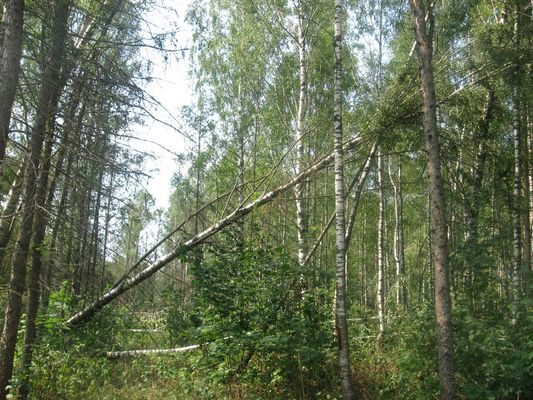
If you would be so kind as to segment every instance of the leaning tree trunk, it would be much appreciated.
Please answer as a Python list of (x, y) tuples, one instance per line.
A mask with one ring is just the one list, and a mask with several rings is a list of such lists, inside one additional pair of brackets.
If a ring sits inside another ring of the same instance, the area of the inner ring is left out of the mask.
[[(19, 397), (23, 400), (27, 400), (29, 393), (29, 383), (28, 379), (33, 355), (33, 346), (36, 336), (36, 322), (39, 305), (40, 291), (40, 280), (42, 265), (42, 254), (46, 228), (48, 224), (48, 211), (46, 208), (46, 201), (53, 143), (51, 128), (46, 134), (46, 142), (41, 164), (42, 165), (37, 185), (35, 200), (34, 225), (34, 231), (31, 255), (31, 264), (28, 282), (28, 298), (26, 310), (26, 323), (24, 339), (24, 344), (22, 356), (22, 379), (20, 385)], [(53, 120), (55, 117), (55, 110), (50, 110), (51, 114), (47, 125), (53, 127)]]
[[(254, 210), (270, 202), (281, 194), (294, 187), (295, 184), (309, 177), (315, 173), (323, 169), (331, 163), (334, 157), (333, 152), (323, 157), (322, 157), (303, 171), (284, 184), (252, 201), (238, 208), (203, 231), (199, 233), (190, 239), (182, 242), (175, 246), (173, 250), (159, 258), (140, 272), (133, 276), (129, 277), (131, 269), (109, 290), (92, 303), (71, 317), (67, 322), (68, 325), (74, 326), (88, 320), (96, 313), (109, 303), (150, 277), (172, 261), (186, 254), (191, 250), (205, 242), (208, 239), (225, 228), (239, 221)], [(346, 142), (344, 149), (349, 150), (355, 147), (360, 141), (358, 137)], [(163, 242), (160, 242), (150, 251), (141, 257), (140, 260), (144, 260), (158, 246)], [(134, 265), (138, 266), (139, 262)]]
[(22, 297), (25, 286), (26, 264), (31, 237), (33, 232), (34, 198), (36, 190), (36, 167), (40, 162), (43, 141), (46, 130), (46, 122), (50, 113), (49, 109), (51, 100), (57, 87), (58, 78), (67, 32), (67, 24), (70, 8), (70, 0), (58, 0), (55, 5), (55, 11), (53, 27), (53, 41), (48, 64), (43, 72), (35, 123), (31, 136), (29, 161), (27, 165), (24, 189), (24, 208), (11, 266), (11, 277), (5, 311), (4, 324), (0, 346), (0, 400), (5, 400), (7, 393), (6, 387), (12, 375), (15, 350), (21, 313)]
[[(436, 100), (433, 75), (431, 39), (426, 32), (424, 7), (423, 0), (411, 0), (411, 6), (414, 18), (415, 30), (423, 92), (423, 104), (425, 143), (428, 156), (428, 172), (430, 205), (431, 243), (435, 273), (435, 307), (437, 323), (438, 345), (438, 367), (443, 399), (450, 400), (454, 398), (455, 389), (451, 305), (449, 282), (449, 261), (444, 186), (441, 171), (440, 146), (437, 127)], [(428, 14), (430, 22), (432, 18), (431, 10)]]
[(343, 0), (335, 0), (334, 41), (335, 70), (334, 75), (334, 110), (333, 114), (334, 126), (334, 153), (335, 187), (336, 233), (336, 269), (335, 292), (335, 325), (338, 344), (339, 359), (343, 396), (345, 400), (355, 399), (355, 391), (350, 362), (350, 355), (348, 335), (345, 262), (346, 256), (345, 223), (344, 174), (343, 145), (342, 92), (342, 61), (341, 57), (342, 37)]
[(24, 0), (9, 0), (6, 4), (6, 11), (4, 15), (3, 34), (3, 42), (0, 65), (0, 176), (2, 172), (2, 167), (6, 151), (7, 142), (12, 110), (20, 73), (20, 62), (22, 54), (24, 5)]
[[(374, 155), (377, 148), (377, 141), (372, 147), (368, 156), (365, 162), (361, 167), (356, 176), (352, 180), (345, 193), (345, 203), (353, 190), (353, 196), (350, 214), (345, 235), (346, 251), (347, 253), (350, 244), (357, 211), (362, 190), (367, 178)], [(314, 255), (316, 251), (320, 246), (330, 228), (335, 220), (336, 214), (334, 211), (313, 245), (308, 252), (304, 261), (303, 266), (307, 265), (310, 260)], [(346, 265), (348, 262), (348, 257), (346, 257)]]

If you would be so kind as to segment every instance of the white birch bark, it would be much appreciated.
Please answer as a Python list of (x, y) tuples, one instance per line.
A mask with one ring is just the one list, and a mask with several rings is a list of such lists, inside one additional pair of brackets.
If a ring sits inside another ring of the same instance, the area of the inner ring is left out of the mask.
[(377, 288), (377, 302), (379, 326), (379, 331), (377, 339), (378, 346), (379, 345), (384, 335), (385, 329), (385, 250), (385, 198), (383, 176), (383, 157), (380, 149), (378, 151), (377, 160), (378, 168), (377, 168), (379, 199), (379, 212), (377, 233), (378, 251), (378, 265)]
[(389, 158), (389, 174), (394, 196), (394, 203), (395, 221), (394, 238), (393, 255), (395, 264), (396, 284), (396, 301), (397, 307), (406, 309), (407, 303), (407, 298), (405, 285), (403, 281), (404, 269), (405, 265), (403, 237), (403, 203), (401, 183), (402, 179), (401, 159), (398, 156), (398, 163), (396, 173), (392, 172), (392, 167), (393, 163), (392, 158)]
[[(122, 277), (118, 283), (92, 303), (71, 317), (67, 322), (68, 325), (73, 326), (78, 324), (87, 320), (105, 306), (123, 294), (150, 277), (169, 263), (179, 257), (185, 254), (211, 237), (226, 227), (238, 222), (253, 210), (262, 206), (268, 203), (281, 194), (292, 188), (298, 183), (324, 168), (333, 161), (335, 153), (331, 153), (318, 160), (313, 164), (284, 184), (252, 201), (239, 207), (203, 231), (191, 238), (180, 243), (170, 252), (160, 257), (144, 269), (133, 276), (129, 277), (129, 272)], [(344, 146), (344, 150), (350, 150), (361, 141), (358, 137), (348, 141)], [(139, 260), (144, 260), (147, 256), (145, 253)]]
[[(305, 130), (305, 121), (307, 97), (307, 57), (306, 40), (304, 30), (304, 16), (301, 1), (298, 4), (298, 41), (297, 45), (299, 56), (299, 83), (300, 87), (296, 126), (296, 174), (300, 173), (303, 168), (305, 152), (304, 142)], [(298, 260), (300, 267), (304, 267), (307, 253), (307, 215), (304, 197), (305, 187), (305, 180), (296, 184), (295, 189), (297, 234), (298, 244)]]
[[(512, 301), (513, 324), (517, 323), (519, 319), (520, 304), (522, 295), (522, 238), (521, 233), (522, 229), (521, 222), (522, 184), (521, 180), (522, 172), (522, 165), (521, 146), (522, 138), (521, 115), (521, 87), (520, 76), (521, 72), (520, 63), (517, 56), (514, 74), (515, 78), (512, 103), (513, 121), (514, 167), (513, 202), (512, 208), (513, 222), (513, 264), (512, 287), (513, 298)], [(520, 8), (517, 2), (514, 29), (515, 52), (519, 53), (521, 44), (520, 41), (521, 30), (520, 21)]]
[(350, 355), (348, 334), (345, 263), (346, 254), (345, 225), (344, 170), (343, 145), (342, 92), (342, 60), (341, 56), (342, 44), (342, 21), (344, 17), (343, 0), (335, 0), (334, 41), (335, 70), (334, 75), (334, 154), (335, 188), (336, 232), (336, 269), (335, 302), (335, 321), (339, 355), (339, 359), (343, 396), (345, 400), (355, 399), (355, 391), (350, 362)]

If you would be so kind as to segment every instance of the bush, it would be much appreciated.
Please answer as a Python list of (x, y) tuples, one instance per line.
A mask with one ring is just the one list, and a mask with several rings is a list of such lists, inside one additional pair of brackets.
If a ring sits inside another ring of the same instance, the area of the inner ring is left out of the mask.
[(333, 390), (331, 385), (335, 383), (336, 361), (331, 325), (331, 301), (323, 290), (313, 289), (302, 294), (301, 280), (311, 281), (312, 276), (303, 276), (297, 264), (280, 248), (273, 248), (263, 243), (259, 245), (246, 245), (241, 248), (231, 247), (210, 248), (204, 259), (194, 267), (196, 313), (202, 324), (193, 330), (194, 341), (207, 344), (200, 367), (214, 381), (236, 386), (243, 385), (253, 389), (259, 398), (320, 398), (322, 392)]

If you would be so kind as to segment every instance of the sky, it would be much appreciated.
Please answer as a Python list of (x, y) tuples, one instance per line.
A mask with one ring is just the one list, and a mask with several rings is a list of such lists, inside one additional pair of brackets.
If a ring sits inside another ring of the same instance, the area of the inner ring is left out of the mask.
[[(176, 161), (176, 155), (184, 152), (190, 144), (184, 137), (175, 130), (161, 122), (147, 118), (144, 125), (136, 125), (132, 127), (132, 134), (139, 139), (129, 142), (134, 149), (150, 153), (154, 157), (146, 161), (144, 171), (152, 177), (145, 183), (145, 187), (154, 198), (156, 207), (166, 209), (168, 208), (171, 189), (170, 181), (174, 173), (178, 171), (179, 166)], [(186, 105), (190, 105), (193, 101), (193, 94), (187, 77), (189, 56), (188, 52), (181, 53), (169, 54), (166, 63), (161, 53), (156, 50), (145, 48), (140, 55), (152, 62), (152, 81), (144, 87), (145, 91), (162, 106), (151, 111), (157, 119), (174, 126), (178, 126), (179, 110)], [(163, 7), (157, 8), (146, 17), (148, 23), (152, 32), (163, 32), (171, 30), (178, 17), (179, 32), (176, 38), (180, 47), (185, 48), (190, 47), (191, 35), (190, 30), (184, 20), (185, 13), (192, 0), (159, 0)], [(177, 13), (171, 11), (166, 8), (173, 8)]]

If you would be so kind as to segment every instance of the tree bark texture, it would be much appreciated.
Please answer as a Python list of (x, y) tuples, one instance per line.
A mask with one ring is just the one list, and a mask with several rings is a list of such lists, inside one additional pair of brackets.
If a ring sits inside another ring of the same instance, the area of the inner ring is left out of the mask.
[(0, 346), (0, 400), (5, 400), (7, 393), (6, 387), (12, 375), (15, 349), (18, 329), (21, 315), (22, 297), (25, 287), (26, 265), (31, 237), (33, 232), (34, 200), (36, 189), (36, 168), (39, 164), (41, 156), (43, 142), (46, 131), (46, 123), (50, 114), (50, 104), (55, 92), (58, 88), (57, 83), (67, 33), (67, 22), (70, 10), (70, 1), (58, 0), (54, 8), (53, 41), (48, 63), (43, 73), (35, 122), (31, 135), (29, 160), (26, 170), (26, 179), (24, 187), (24, 209), (21, 219), (21, 224), (14, 250), (11, 267), (11, 276), (4, 318), (4, 324)]
[(356, 396), (350, 362), (350, 353), (348, 333), (345, 262), (346, 258), (345, 217), (344, 176), (343, 141), (343, 122), (342, 113), (343, 109), (342, 94), (342, 22), (344, 17), (343, 0), (335, 0), (334, 37), (334, 109), (333, 113), (334, 143), (335, 208), (336, 218), (336, 263), (335, 298), (335, 325), (338, 344), (339, 359), (343, 397), (346, 400), (355, 399)]
[(55, 117), (55, 106), (50, 115), (45, 141), (46, 141), (41, 163), (41, 169), (37, 184), (35, 200), (34, 223), (34, 230), (31, 254), (31, 263), (28, 284), (28, 299), (26, 309), (26, 324), (24, 338), (24, 343), (22, 357), (22, 370), (23, 370), (19, 394), (20, 399), (27, 400), (29, 393), (29, 383), (28, 379), (31, 366), (33, 345), (36, 337), (36, 322), (40, 296), (40, 280), (42, 265), (42, 254), (46, 228), (48, 224), (48, 214), (46, 207), (46, 201), (49, 175), (51, 164), (51, 160), (53, 140), (52, 138), (53, 120)]
[(18, 84), (20, 72), (20, 62), (22, 54), (24, 6), (24, 0), (9, 0), (6, 4), (6, 11), (4, 16), (3, 37), (3, 43), (1, 56), (0, 73), (0, 175), (1, 173), (6, 150), (12, 109)]
[[(299, 85), (300, 85), (295, 137), (296, 145), (296, 174), (300, 173), (303, 169), (305, 153), (304, 139), (305, 135), (305, 123), (307, 96), (307, 54), (303, 11), (301, 1), (298, 3), (298, 41), (297, 45), (299, 57)], [(305, 200), (305, 181), (296, 184), (294, 191), (296, 203), (296, 218), (298, 246), (298, 260), (300, 267), (304, 267), (307, 253), (307, 216)]]
[(455, 389), (452, 324), (452, 315), (449, 282), (449, 261), (444, 185), (441, 170), (440, 147), (437, 126), (436, 99), (433, 74), (431, 37), (426, 33), (425, 12), (422, 0), (410, 0), (413, 14), (423, 94), (423, 120), (425, 139), (425, 143), (428, 159), (428, 186), (430, 207), (431, 245), (435, 275), (435, 306), (437, 325), (438, 345), (438, 363), (439, 375), (443, 399), (450, 400), (455, 397)]
[(531, 106), (530, 104), (527, 114), (526, 123), (527, 149), (526, 153), (528, 156), (528, 166), (526, 176), (528, 188), (529, 200), (528, 206), (529, 208), (529, 214), (527, 218), (529, 222), (529, 251), (526, 255), (528, 262), (526, 265), (526, 269), (528, 272), (529, 277), (528, 286), (528, 291), (530, 295), (533, 288), (531, 274), (533, 271), (533, 236), (532, 232), (533, 228), (533, 122), (531, 112)]
[(513, 298), (512, 303), (513, 323), (519, 322), (519, 314), (521, 306), (522, 288), (522, 263), (523, 259), (522, 250), (522, 225), (521, 221), (522, 205), (522, 151), (521, 100), (522, 69), (520, 57), (521, 43), (521, 11), (520, 2), (516, 2), (514, 29), (514, 42), (516, 54), (516, 58), (514, 68), (514, 86), (512, 102), (513, 122), (514, 166), (513, 197), (512, 207), (513, 229), (513, 261), (512, 290)]
[(513, 225), (513, 263), (512, 286), (513, 300), (512, 305), (513, 319), (513, 323), (517, 323), (519, 318), (518, 316), (520, 307), (521, 295), (522, 250), (521, 221), (522, 184), (521, 175), (522, 164), (521, 149), (520, 95), (518, 86), (516, 86), (514, 91), (513, 106), (514, 121), (513, 122), (514, 164), (513, 199), (512, 207)]
[(383, 174), (383, 157), (380, 150), (378, 150), (377, 160), (378, 160), (377, 172), (378, 180), (379, 210), (377, 233), (378, 270), (377, 283), (377, 302), (379, 326), (379, 331), (377, 339), (377, 344), (379, 345), (384, 335), (385, 329), (385, 196)]
[(0, 279), (2, 279), (5, 273), (7, 275), (7, 270), (2, 266), (6, 265), (3, 262), (7, 249), (7, 247), (11, 238), (14, 224), (17, 216), (17, 209), (19, 208), (23, 185), (26, 166), (26, 162), (23, 160), (17, 172), (15, 180), (11, 189), (8, 195), (8, 200), (2, 212), (0, 224)]

